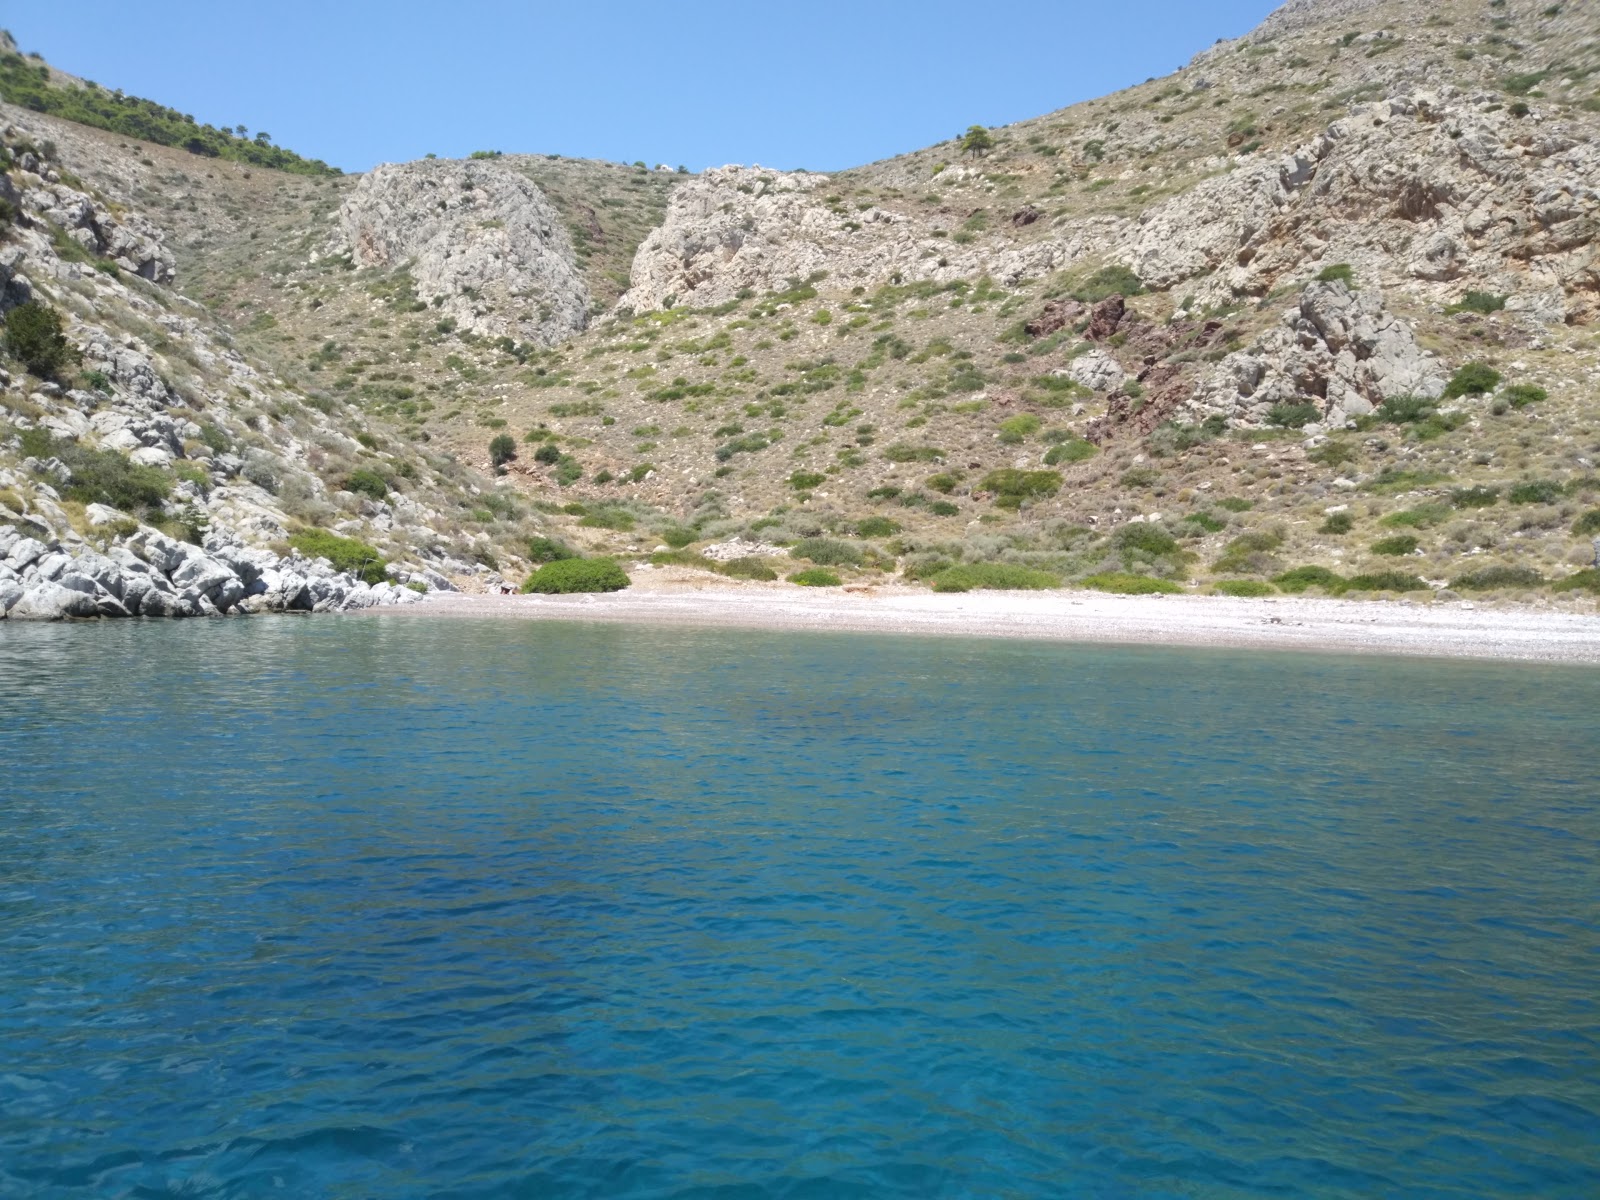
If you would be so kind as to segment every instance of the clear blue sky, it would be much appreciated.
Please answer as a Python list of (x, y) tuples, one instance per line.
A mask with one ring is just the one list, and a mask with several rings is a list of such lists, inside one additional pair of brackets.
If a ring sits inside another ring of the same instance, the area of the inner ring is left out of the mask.
[(1277, 5), (1278, 0), (1037, 0), (1025, 3), (848, 0), (554, 3), (495, 0), (278, 0), (250, 3), (233, 0), (33, 0), (0, 6), (0, 23), (61, 69), (171, 106), (206, 122), (267, 130), (279, 144), (352, 171), (434, 153), (453, 158), (481, 148), (687, 165), (693, 170), (735, 162), (830, 171), (901, 153), (951, 137), (972, 124), (1003, 125), (1168, 73), (1217, 39), (1246, 33)]

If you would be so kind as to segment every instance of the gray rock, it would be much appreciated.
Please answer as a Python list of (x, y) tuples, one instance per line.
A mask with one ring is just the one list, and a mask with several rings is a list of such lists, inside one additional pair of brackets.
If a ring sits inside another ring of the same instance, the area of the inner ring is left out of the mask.
[(14, 605), (23, 597), (25, 590), (19, 583), (11, 580), (0, 580), (0, 617), (6, 616)]
[(99, 607), (93, 594), (72, 589), (53, 582), (44, 582), (29, 589), (12, 606), (7, 614), (10, 619), (47, 621), (58, 621), (69, 617), (88, 618), (98, 615)]
[(6, 562), (15, 570), (20, 571), (33, 564), (47, 552), (44, 544), (32, 538), (22, 537), (15, 542), (7, 556)]

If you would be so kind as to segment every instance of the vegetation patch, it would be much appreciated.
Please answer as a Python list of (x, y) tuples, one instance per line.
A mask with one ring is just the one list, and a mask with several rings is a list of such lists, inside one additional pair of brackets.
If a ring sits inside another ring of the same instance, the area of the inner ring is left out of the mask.
[(1089, 576), (1079, 581), (1083, 587), (1104, 592), (1129, 595), (1168, 594), (1181, 594), (1184, 589), (1171, 581), (1144, 575), (1121, 572), (1106, 572)]
[(788, 578), (789, 582), (806, 587), (836, 587), (841, 585), (842, 581), (839, 575), (833, 571), (820, 567), (814, 567), (791, 574)]
[(993, 563), (974, 563), (949, 566), (931, 577), (930, 582), (934, 592), (958, 593), (976, 590), (1046, 590), (1060, 587), (1061, 579), (1047, 572), (1013, 564)]
[(1384, 571), (1357, 575), (1348, 579), (1345, 584), (1346, 590), (1373, 592), (1386, 591), (1405, 592), (1430, 590), (1429, 585), (1419, 577), (1397, 571)]
[(290, 547), (308, 559), (326, 558), (337, 571), (347, 572), (372, 586), (386, 581), (386, 561), (375, 547), (356, 539), (341, 536), (320, 528), (305, 528), (290, 537)]
[(1300, 594), (1312, 588), (1316, 588), (1337, 596), (1345, 590), (1347, 582), (1343, 577), (1325, 567), (1308, 565), (1295, 568), (1276, 576), (1273, 581), (1283, 593)]
[(1411, 554), (1417, 550), (1420, 543), (1415, 535), (1398, 535), (1383, 539), (1373, 544), (1370, 548), (1373, 553), (1386, 556), (1402, 556)]
[(1212, 589), (1219, 594), (1233, 597), (1248, 598), (1256, 598), (1277, 594), (1277, 589), (1272, 585), (1262, 580), (1235, 579), (1218, 581)]
[(1473, 362), (1465, 365), (1455, 372), (1444, 391), (1444, 398), (1457, 398), (1472, 395), (1482, 395), (1493, 391), (1501, 381), (1501, 374), (1483, 362)]
[(612, 592), (629, 587), (630, 581), (625, 571), (614, 560), (607, 558), (568, 558), (548, 562), (527, 577), (521, 589), (523, 593), (558, 594)]
[(992, 471), (984, 477), (979, 486), (982, 491), (993, 493), (1002, 507), (1018, 507), (1024, 500), (1054, 496), (1059, 491), (1062, 484), (1062, 477), (1059, 472), (1048, 470), (1033, 471), (1015, 468), (1006, 468)]
[(1543, 586), (1546, 581), (1541, 573), (1532, 568), (1498, 565), (1479, 569), (1462, 575), (1455, 579), (1451, 585), (1455, 590), (1481, 591), (1508, 588), (1530, 588)]
[(578, 558), (578, 553), (562, 541), (538, 534), (528, 540), (528, 560), (538, 564)]
[(791, 556), (825, 566), (860, 566), (864, 561), (864, 556), (859, 548), (846, 542), (820, 537), (802, 539), (791, 548)]

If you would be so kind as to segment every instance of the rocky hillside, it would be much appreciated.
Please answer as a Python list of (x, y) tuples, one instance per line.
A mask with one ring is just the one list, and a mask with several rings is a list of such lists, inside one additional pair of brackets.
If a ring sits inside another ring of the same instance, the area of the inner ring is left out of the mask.
[[(474, 563), (522, 572), (534, 535), (679, 573), (789, 574), (798, 558), (871, 581), (892, 576), (953, 587), (985, 581), (1264, 593), (1274, 589), (1500, 595), (1563, 604), (1594, 592), (1591, 537), (1600, 532), (1595, 386), (1599, 377), (1600, 9), (1511, 0), (1293, 0), (1247, 37), (1210, 47), (1184, 70), (1100, 100), (832, 176), (729, 166), (702, 174), (486, 152), (467, 161), (386, 166), (360, 178), (312, 178), (248, 169), (9, 109), (13, 142), (53, 143), (53, 156), (14, 160), (21, 217), (6, 238), (15, 277), (49, 290), (114, 407), (135, 385), (95, 364), (130, 338), (160, 386), (191, 388), (158, 407), (275, 461), (276, 492), (226, 469), (184, 425), (156, 470), (206, 469), (192, 500), (232, 530), (223, 503), (255, 505), (271, 542), (325, 529), (471, 587)], [(83, 373), (57, 397), (32, 381), (7, 390), (14, 430), (118, 449), (49, 407), (87, 409)], [(64, 493), (33, 468), (12, 468), (33, 520)]]

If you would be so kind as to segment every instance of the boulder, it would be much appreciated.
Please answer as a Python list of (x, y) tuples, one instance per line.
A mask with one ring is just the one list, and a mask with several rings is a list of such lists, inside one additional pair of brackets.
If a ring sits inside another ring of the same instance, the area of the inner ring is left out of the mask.
[(69, 618), (90, 618), (99, 615), (99, 607), (92, 592), (87, 593), (52, 582), (43, 582), (29, 589), (10, 607), (8, 614), (9, 619), (51, 621)]
[(1072, 381), (1095, 392), (1110, 392), (1121, 388), (1126, 378), (1125, 372), (1116, 359), (1103, 350), (1093, 349), (1072, 360), (1065, 373)]

